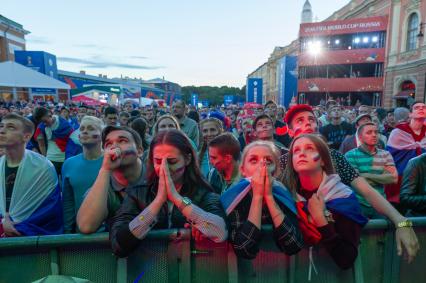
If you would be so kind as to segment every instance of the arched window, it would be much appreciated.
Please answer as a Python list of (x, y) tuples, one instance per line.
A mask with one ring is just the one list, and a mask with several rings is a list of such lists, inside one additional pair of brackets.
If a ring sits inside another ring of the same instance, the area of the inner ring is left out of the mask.
[(408, 51), (416, 49), (417, 45), (417, 38), (419, 23), (418, 16), (416, 13), (412, 13), (409, 18), (408, 23), (407, 34), (406, 51)]

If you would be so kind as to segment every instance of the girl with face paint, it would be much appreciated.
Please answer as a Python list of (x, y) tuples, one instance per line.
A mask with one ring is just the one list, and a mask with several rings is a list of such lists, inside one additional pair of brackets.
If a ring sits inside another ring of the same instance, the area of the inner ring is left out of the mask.
[(357, 255), (361, 230), (368, 220), (363, 216), (357, 199), (352, 190), (341, 182), (339, 176), (335, 173), (327, 145), (318, 135), (304, 134), (295, 138), (290, 146), (288, 164), (284, 173), (284, 184), (291, 189), (297, 200), (297, 208), (299, 220), (305, 243), (308, 246), (323, 244), (335, 262), (340, 268), (345, 269), (352, 267)]
[(254, 258), (258, 252), (259, 248), (261, 229), (261, 224), (272, 224), (274, 231), (274, 238), (279, 248), (285, 253), (289, 255), (295, 254), (302, 248), (303, 244), (302, 236), (299, 230), (297, 220), (295, 203), (289, 191), (279, 182), (274, 179), (280, 174), (278, 158), (279, 154), (274, 144), (269, 141), (257, 141), (250, 144), (244, 149), (242, 157), (242, 163), (240, 169), (241, 173), (244, 178), (237, 184), (228, 189), (221, 197), (221, 201), (229, 220), (230, 226), (230, 240), (234, 247), (234, 251), (238, 256), (250, 259)]
[(148, 176), (145, 184), (127, 192), (123, 205), (114, 219), (111, 229), (111, 241), (114, 252), (119, 256), (127, 256), (140, 242), (151, 229), (163, 229), (192, 227), (192, 236), (197, 240), (204, 238), (217, 242), (221, 242), (227, 240), (227, 231), (224, 218), (225, 214), (220, 204), (219, 197), (201, 175), (196, 154), (188, 138), (180, 130), (166, 130), (158, 133), (151, 142), (148, 159)]

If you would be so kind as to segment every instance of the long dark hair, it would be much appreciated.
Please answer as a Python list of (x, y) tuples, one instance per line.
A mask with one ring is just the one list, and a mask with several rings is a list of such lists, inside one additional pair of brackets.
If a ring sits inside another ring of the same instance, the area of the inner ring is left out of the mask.
[(294, 138), (290, 146), (289, 153), (288, 151), (287, 165), (284, 171), (282, 182), (292, 193), (295, 197), (297, 192), (301, 187), (301, 186), (298, 174), (294, 169), (292, 158), (293, 158), (293, 153), (294, 145), (297, 140), (301, 138), (306, 138), (310, 140), (314, 144), (317, 149), (322, 161), (323, 161), (324, 165), (322, 168), (326, 175), (335, 174), (335, 170), (331, 158), (329, 148), (320, 136), (316, 134), (303, 134), (295, 138)]
[(178, 149), (182, 155), (186, 157), (189, 156), (191, 157), (190, 163), (186, 166), (183, 178), (183, 191), (181, 193), (191, 198), (197, 193), (197, 188), (203, 187), (213, 192), (213, 190), (209, 183), (203, 177), (199, 168), (197, 156), (187, 136), (180, 130), (171, 129), (169, 130), (159, 132), (153, 139), (150, 145), (148, 163), (148, 184), (153, 185), (157, 184), (159, 177), (155, 174), (153, 159), (153, 152), (156, 146), (161, 145), (167, 145), (172, 146)]
[(146, 130), (148, 125), (147, 121), (143, 118), (141, 117), (139, 117), (133, 120), (129, 123), (131, 128), (135, 130), (139, 135), (141, 137), (143, 149), (146, 150), (148, 147), (148, 143), (146, 140)]

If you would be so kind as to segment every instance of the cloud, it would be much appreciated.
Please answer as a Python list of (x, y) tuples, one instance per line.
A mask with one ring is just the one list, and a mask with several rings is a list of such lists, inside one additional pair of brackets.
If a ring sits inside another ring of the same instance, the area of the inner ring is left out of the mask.
[(73, 44), (74, 47), (81, 48), (99, 49), (103, 49), (106, 47), (101, 45), (96, 44), (92, 44), (88, 43), (90, 44)]
[(26, 37), (26, 41), (30, 43), (43, 44), (51, 44), (52, 42), (51, 40), (46, 37), (33, 35), (29, 35)]
[(140, 56), (130, 56), (127, 58), (134, 59), (148, 59), (148, 57)]
[(144, 66), (135, 64), (121, 63), (112, 62), (101, 58), (100, 56), (94, 56), (90, 59), (85, 59), (70, 57), (57, 57), (58, 61), (75, 64), (80, 64), (84, 66), (82, 67), (89, 68), (112, 68), (114, 67), (128, 69), (138, 69), (151, 70), (165, 68), (162, 66)]

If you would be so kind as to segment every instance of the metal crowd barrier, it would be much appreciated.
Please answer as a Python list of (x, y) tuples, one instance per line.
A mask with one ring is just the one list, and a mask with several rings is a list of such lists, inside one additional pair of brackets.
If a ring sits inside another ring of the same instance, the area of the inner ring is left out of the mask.
[[(426, 217), (412, 218), (422, 248), (413, 263), (409, 264), (396, 254), (394, 228), (385, 220), (371, 220), (363, 230), (359, 255), (352, 269), (342, 271), (334, 263), (323, 248), (313, 248), (310, 258), (308, 249), (303, 250), (295, 256), (288, 257), (277, 249), (273, 240), (270, 226), (262, 227), (264, 233), (260, 252), (255, 260), (237, 259), (229, 244), (215, 244), (209, 241), (198, 243), (191, 242), (189, 230), (163, 230), (151, 231), (143, 242), (128, 258), (120, 259), (114, 256), (111, 251), (107, 233), (95, 234), (86, 236), (78, 234), (66, 235), (0, 239), (0, 283), (32, 282), (50, 275), (61, 275), (84, 279), (94, 282), (107, 283), (144, 282), (228, 282), (233, 283), (244, 282), (308, 282), (309, 272), (312, 282), (379, 283), (426, 282)], [(309, 263), (313, 260), (315, 268)]]

